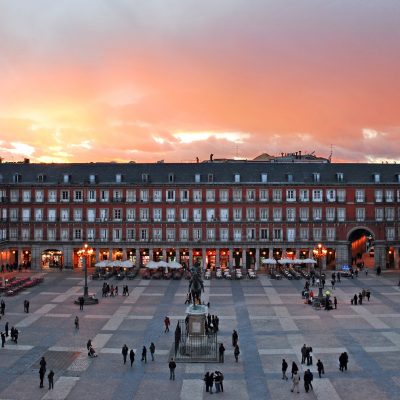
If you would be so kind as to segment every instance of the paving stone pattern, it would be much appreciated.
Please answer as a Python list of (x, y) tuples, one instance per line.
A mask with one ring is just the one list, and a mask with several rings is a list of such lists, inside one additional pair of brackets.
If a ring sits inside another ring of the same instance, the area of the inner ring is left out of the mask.
[[(371, 271), (367, 277), (362, 273), (357, 279), (342, 279), (333, 292), (338, 297), (338, 310), (315, 310), (305, 304), (300, 295), (304, 281), (274, 281), (261, 274), (255, 281), (246, 279), (239, 281), (213, 280), (205, 282), (204, 300), (211, 302), (210, 313), (220, 316), (219, 342), (226, 344), (225, 364), (178, 364), (175, 381), (169, 381), (168, 356), (174, 337), (174, 331), (177, 321), (185, 317), (185, 297), (188, 287), (188, 281), (144, 281), (139, 278), (128, 282), (109, 282), (119, 285), (128, 284), (131, 293), (129, 297), (101, 298), (101, 282), (90, 282), (90, 292), (96, 292), (101, 301), (98, 305), (85, 307), (82, 312), (72, 301), (83, 291), (83, 280), (80, 272), (64, 272), (47, 273), (43, 284), (13, 298), (6, 298), (6, 316), (0, 320), (0, 329), (3, 330), (5, 321), (20, 328), (19, 344), (15, 345), (8, 338), (5, 348), (0, 348), (0, 400), (71, 400), (81, 398), (89, 400), (160, 399), (202, 400), (208, 397), (202, 379), (206, 371), (221, 370), (224, 374), (224, 392), (217, 395), (222, 398), (246, 400), (295, 398), (304, 399), (355, 400), (369, 398), (386, 400), (400, 398), (400, 371), (398, 367), (400, 351), (400, 302), (399, 273), (388, 272), (377, 278)], [(301, 359), (300, 348), (305, 343), (313, 347), (314, 365), (309, 368), (314, 372), (313, 391), (305, 393), (302, 380), (299, 394), (290, 392), (291, 383), (281, 379), (281, 362), (284, 357), (290, 364), (295, 360), (303, 373), (306, 367), (300, 364)], [(47, 370), (55, 370), (55, 387), (53, 391), (47, 390), (47, 376), (43, 390), (39, 388), (39, 360), (43, 355), (47, 360)], [(355, 306), (350, 305), (350, 298), (364, 288), (370, 288), (372, 292), (371, 301)], [(121, 349), (124, 343), (137, 354), (133, 366), (123, 364)], [(156, 346), (155, 362), (151, 361), (150, 351), (145, 364), (140, 359), (143, 345), (149, 346), (152, 341)], [(238, 331), (240, 351), (239, 363), (234, 360), (231, 336), (233, 328)], [(349, 370), (343, 373), (338, 370), (338, 357), (343, 350), (349, 353)], [(87, 355), (86, 342), (91, 338), (99, 357), (90, 360)], [(315, 365), (319, 357), (324, 363), (325, 375), (319, 380)], [(171, 320), (171, 332), (164, 333), (163, 319), (167, 314)], [(24, 299), (31, 301), (30, 314), (22, 313)], [(75, 330), (74, 319), (77, 314), (80, 320), (80, 330)]]

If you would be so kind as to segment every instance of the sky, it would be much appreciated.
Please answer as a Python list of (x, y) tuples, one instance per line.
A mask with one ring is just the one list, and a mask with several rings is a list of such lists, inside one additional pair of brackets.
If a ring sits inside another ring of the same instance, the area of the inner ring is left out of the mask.
[(193, 162), (208, 159), (212, 152), (215, 158), (252, 159), (262, 153), (277, 155), (283, 152), (312, 152), (325, 158), (332, 154), (333, 162), (400, 162), (400, 0), (63, 0), (0, 0), (0, 156), (6, 161), (19, 161), (26, 157), (33, 162), (88, 162), (92, 161), (141, 162)]

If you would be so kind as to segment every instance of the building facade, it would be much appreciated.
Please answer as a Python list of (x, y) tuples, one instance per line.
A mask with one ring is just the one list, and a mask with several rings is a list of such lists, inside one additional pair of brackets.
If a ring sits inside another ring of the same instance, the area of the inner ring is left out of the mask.
[(373, 242), (375, 263), (383, 268), (399, 268), (400, 166), (395, 164), (278, 163), (250, 161), (228, 162), (209, 162), (200, 163), (182, 163), (128, 164), (108, 163), (57, 164), (0, 163), (0, 264), (28, 263), (34, 268), (48, 268), (60, 266), (74, 268), (82, 266), (78, 253), (85, 242), (94, 249), (91, 264), (104, 259), (129, 259), (139, 266), (151, 261), (175, 259), (190, 266), (197, 260), (204, 266), (238, 266), (259, 268), (267, 258), (310, 258), (316, 245), (321, 242), (328, 250), (324, 263), (331, 267), (348, 264), (356, 253), (364, 253)]

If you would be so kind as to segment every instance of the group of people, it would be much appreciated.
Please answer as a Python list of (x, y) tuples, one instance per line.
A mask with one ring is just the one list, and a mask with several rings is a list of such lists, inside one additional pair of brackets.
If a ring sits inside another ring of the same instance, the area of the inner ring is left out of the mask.
[(132, 367), (135, 360), (135, 353), (133, 349), (129, 350), (126, 344), (124, 344), (122, 348), (123, 362), (125, 365), (127, 360), (128, 355), (129, 353), (130, 365)]
[(219, 319), (217, 315), (210, 315), (208, 312), (208, 314), (205, 321), (205, 330), (206, 334), (211, 333), (217, 333), (219, 330)]
[(215, 385), (215, 392), (217, 393), (222, 392), (224, 391), (223, 384), (224, 376), (222, 372), (220, 371), (217, 371), (213, 372), (206, 372), (206, 373), (203, 379), (205, 383), (206, 388), (206, 392), (212, 394), (214, 385)]
[[(102, 297), (109, 297), (107, 296), (113, 297), (117, 296), (119, 292), (119, 289), (117, 285), (116, 284), (115, 288), (113, 284), (109, 285), (109, 283), (105, 282), (104, 281), (102, 288)], [(124, 285), (123, 288), (123, 295), (129, 295), (129, 290), (127, 285)]]
[(234, 353), (235, 361), (238, 362), (238, 358), (239, 358), (240, 351), (238, 343), (238, 334), (236, 330), (233, 330), (232, 337), (232, 345), (234, 348)]
[(21, 272), (24, 268), (26, 270), (31, 268), (31, 262), (29, 261), (25, 262), (24, 260), (24, 262), (19, 264), (15, 262), (16, 263), (11, 264), (5, 263), (7, 264), (2, 264), (0, 268), (1, 273), (17, 271), (17, 270)]
[[(44, 379), (46, 371), (46, 362), (45, 357), (42, 357), (39, 364), (40, 364), (39, 373), (40, 383), (39, 387), (42, 388), (44, 387)], [(55, 375), (53, 370), (50, 370), (49, 374), (47, 376), (48, 378), (49, 390), (54, 389), (54, 375)]]
[(89, 339), (86, 346), (88, 351), (88, 356), (92, 358), (98, 357), (97, 356), (97, 354), (92, 344), (92, 343), (91, 339)]
[(306, 346), (306, 344), (305, 343), (301, 349), (301, 364), (305, 364), (305, 362), (307, 366), (309, 366), (313, 364), (312, 351), (312, 347), (310, 346)]
[(369, 302), (370, 300), (371, 293), (369, 289), (363, 289), (361, 293), (360, 291), (359, 294), (354, 294), (354, 295), (351, 299), (351, 304), (354, 305), (358, 305), (356, 304), (362, 305), (363, 301), (363, 298), (366, 297)]

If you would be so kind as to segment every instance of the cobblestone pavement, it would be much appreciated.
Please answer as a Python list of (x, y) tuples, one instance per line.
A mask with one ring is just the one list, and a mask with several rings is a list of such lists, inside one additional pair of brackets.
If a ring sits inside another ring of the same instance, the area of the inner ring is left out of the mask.
[[(90, 291), (97, 293), (101, 303), (80, 310), (72, 301), (83, 291), (84, 277), (79, 273), (63, 271), (45, 274), (44, 283), (12, 298), (6, 298), (6, 315), (0, 322), (1, 331), (6, 321), (20, 330), (18, 346), (7, 339), (5, 348), (0, 348), (0, 400), (73, 399), (182, 399), (199, 400), (208, 397), (202, 379), (206, 371), (221, 370), (224, 374), (224, 392), (217, 395), (222, 398), (237, 399), (284, 399), (292, 397), (299, 399), (359, 400), (366, 399), (400, 399), (400, 372), (398, 366), (400, 351), (400, 289), (397, 285), (400, 274), (388, 272), (377, 278), (372, 271), (367, 276), (363, 273), (356, 279), (342, 279), (334, 291), (338, 299), (338, 309), (330, 311), (316, 310), (305, 304), (300, 295), (304, 281), (273, 281), (261, 274), (256, 280), (227, 281), (223, 280), (206, 281), (204, 299), (211, 302), (210, 313), (220, 316), (219, 340), (227, 347), (224, 364), (177, 364), (176, 381), (170, 381), (167, 362), (176, 321), (184, 317), (184, 303), (188, 281), (144, 281), (139, 278), (132, 281), (109, 281), (120, 286), (129, 284), (130, 297), (101, 298), (100, 288), (103, 282), (89, 282)], [(300, 394), (290, 392), (291, 383), (281, 380), (281, 360), (296, 361), (302, 370), (300, 348), (305, 343), (313, 347), (314, 371), (313, 391), (305, 393), (301, 380)], [(46, 357), (48, 370), (53, 369), (55, 373), (55, 386), (53, 391), (39, 388), (38, 363), (42, 355)], [(371, 301), (355, 306), (350, 305), (350, 298), (364, 288), (372, 289)], [(155, 362), (148, 359), (146, 364), (140, 361), (141, 347), (152, 342), (156, 345)], [(133, 368), (122, 362), (121, 348), (125, 343), (137, 353)], [(238, 331), (241, 354), (238, 363), (234, 362), (231, 335), (233, 328)], [(349, 370), (343, 373), (338, 370), (338, 357), (343, 350), (349, 353)], [(99, 357), (92, 359), (87, 358), (86, 343), (91, 338)], [(325, 365), (325, 375), (319, 380), (314, 363), (320, 358)], [(166, 335), (163, 330), (163, 320), (166, 314), (171, 318), (173, 328)], [(23, 312), (23, 300), (28, 298), (31, 306), (29, 315)], [(75, 330), (74, 319), (77, 314), (80, 320), (80, 330)]]

